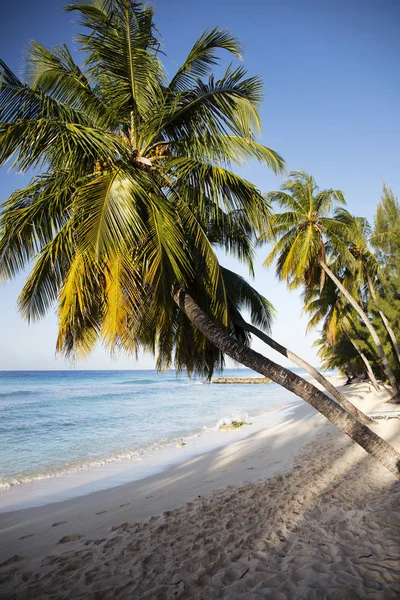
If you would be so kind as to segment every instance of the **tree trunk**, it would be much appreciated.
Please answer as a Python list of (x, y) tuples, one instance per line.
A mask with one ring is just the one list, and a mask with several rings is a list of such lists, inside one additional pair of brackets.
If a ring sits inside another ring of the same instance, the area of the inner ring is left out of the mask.
[(369, 318), (361, 307), (340, 281), (323, 261), (320, 261), (320, 266), (336, 285), (348, 301), (351, 304), (365, 324), (376, 346), (390, 384), (395, 394), (397, 395), (399, 391), (397, 381), (391, 367), (388, 359), (385, 353), (381, 342)]
[(356, 343), (346, 331), (343, 327), (344, 333), (359, 355), (365, 365), (368, 375), (376, 391), (380, 391), (379, 385), (377, 381), (373, 371), (370, 363), (366, 356), (361, 350)]
[(181, 289), (177, 289), (174, 294), (174, 299), (177, 304), (197, 329), (213, 344), (228, 356), (234, 360), (269, 378), (300, 397), (307, 402), (350, 437), (398, 478), (400, 480), (400, 455), (393, 447), (350, 414), (332, 399), (316, 388), (312, 384), (249, 348), (228, 334), (208, 317), (188, 294)]
[(272, 348), (287, 358), (310, 374), (317, 381), (330, 393), (334, 396), (339, 403), (350, 413), (363, 423), (368, 424), (374, 423), (374, 420), (370, 418), (356, 407), (342, 394), (338, 391), (334, 385), (330, 382), (316, 369), (300, 357), (268, 336), (268, 335), (251, 324), (241, 319), (239, 320), (235, 319), (235, 322), (241, 327), (256, 336)]
[[(397, 358), (400, 364), (400, 347), (394, 332), (390, 325), (390, 324), (385, 314), (377, 307), (379, 314), (393, 345)], [(369, 290), (372, 298), (376, 304), (377, 299), (377, 295), (372, 281), (369, 275), (367, 277)]]

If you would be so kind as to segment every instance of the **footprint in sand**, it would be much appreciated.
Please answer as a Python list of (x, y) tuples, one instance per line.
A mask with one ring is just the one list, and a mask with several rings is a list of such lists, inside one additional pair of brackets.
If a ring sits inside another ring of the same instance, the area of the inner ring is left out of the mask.
[(1, 562), (0, 566), (5, 566), (23, 561), (26, 559), (22, 556), (18, 555), (14, 555), (2, 563)]
[(58, 521), (54, 523), (53, 522), (52, 527), (56, 527), (67, 523), (67, 521)]
[(82, 539), (83, 536), (75, 534), (71, 535), (65, 536), (58, 540), (59, 545), (60, 544), (67, 543), (73, 541), (77, 541), (81, 539)]
[(99, 515), (106, 513), (107, 513), (107, 510), (103, 510), (105, 511), (102, 511), (95, 513), (96, 516)]
[(29, 538), (34, 536), (36, 534), (30, 534), (26, 535), (19, 537), (19, 540), (21, 540)]

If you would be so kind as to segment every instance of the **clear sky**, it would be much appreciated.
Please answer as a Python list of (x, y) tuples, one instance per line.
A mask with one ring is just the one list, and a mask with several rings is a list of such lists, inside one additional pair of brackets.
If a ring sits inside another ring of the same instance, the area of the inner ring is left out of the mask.
[[(217, 25), (231, 29), (243, 42), (245, 63), (251, 74), (260, 74), (265, 82), (265, 99), (262, 110), (263, 132), (261, 142), (282, 153), (289, 169), (304, 169), (312, 173), (321, 187), (334, 187), (344, 190), (349, 210), (372, 220), (383, 182), (400, 194), (400, 122), (399, 117), (400, 97), (399, 64), (400, 50), (400, 3), (396, 0), (251, 0), (245, 2), (237, 0), (155, 0), (156, 22), (169, 58), (166, 65), (169, 74), (180, 63), (197, 37), (207, 27)], [(68, 368), (70, 364), (55, 356), (56, 320), (53, 314), (29, 328), (16, 311), (16, 299), (23, 282), (23, 276), (0, 288), (0, 369), (39, 369)], [(29, 39), (35, 39), (50, 47), (64, 42), (74, 48), (72, 16), (62, 13), (63, 2), (59, 0), (16, 0), (6, 3), (2, 10), (0, 57), (20, 74), (24, 47)], [(273, 271), (261, 267), (267, 252), (266, 248), (258, 250), (254, 286), (270, 299), (279, 311), (273, 330), (274, 337), (314, 364), (318, 364), (312, 344), (316, 334), (305, 335), (306, 321), (300, 317), (301, 303), (296, 293), (287, 291), (285, 285), (275, 279)], [(76, 368), (152, 368), (153, 357), (141, 356), (138, 361), (122, 356), (111, 361), (101, 347), (86, 361)], [(281, 180), (258, 165), (250, 164), (243, 173), (264, 191), (279, 188)], [(2, 168), (0, 172), (0, 200), (4, 201), (14, 188), (24, 186), (24, 178)], [(229, 259), (224, 264), (246, 276), (246, 269)], [(265, 349), (261, 343), (255, 342), (255, 349)], [(277, 358), (271, 351), (265, 350), (268, 357)]]

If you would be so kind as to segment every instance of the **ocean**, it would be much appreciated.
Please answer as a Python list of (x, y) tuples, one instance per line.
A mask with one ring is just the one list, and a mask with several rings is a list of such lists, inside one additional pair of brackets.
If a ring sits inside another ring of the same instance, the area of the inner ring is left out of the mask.
[[(287, 406), (298, 401), (297, 397), (275, 384), (255, 385), (219, 385), (206, 383), (197, 377), (189, 379), (185, 373), (176, 375), (174, 371), (162, 374), (149, 370), (117, 371), (87, 371), (70, 370), (60, 371), (0, 372), (0, 487), (6, 488), (22, 483), (78, 471), (124, 458), (134, 460), (169, 445), (176, 445), (217, 427), (220, 423), (235, 420), (251, 421), (255, 416), (272, 409)], [(247, 369), (225, 369), (223, 377), (248, 377), (258, 375)]]

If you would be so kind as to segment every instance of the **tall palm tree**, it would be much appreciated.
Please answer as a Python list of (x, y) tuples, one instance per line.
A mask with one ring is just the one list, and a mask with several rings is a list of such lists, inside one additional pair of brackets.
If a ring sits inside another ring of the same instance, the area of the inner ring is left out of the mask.
[(278, 172), (284, 164), (280, 156), (255, 140), (260, 121), (261, 80), (246, 76), (246, 69), (229, 67), (218, 81), (210, 73), (221, 49), (238, 57), (240, 45), (227, 31), (216, 29), (205, 32), (194, 45), (182, 67), (167, 81), (160, 58), (160, 46), (153, 24), (152, 10), (129, 0), (93, 0), (87, 4), (76, 2), (67, 8), (76, 11), (85, 30), (77, 39), (86, 56), (84, 71), (75, 64), (65, 45), (51, 51), (36, 43), (31, 44), (27, 69), (28, 84), (23, 84), (4, 64), (0, 94), (0, 165), (15, 156), (13, 166), (20, 170), (39, 169), (27, 187), (12, 194), (4, 206), (1, 218), (0, 275), (9, 279), (34, 260), (34, 266), (19, 297), (20, 312), (30, 321), (42, 317), (55, 302), (58, 306), (59, 330), (57, 349), (68, 355), (86, 355), (100, 338), (111, 351), (118, 347), (133, 353), (142, 347), (158, 349), (158, 366), (168, 364), (175, 351), (175, 365), (208, 374), (227, 355), (253, 368), (305, 399), (399, 477), (400, 456), (391, 446), (311, 384), (249, 349), (246, 343), (246, 333), (229, 320), (229, 304), (221, 269), (213, 248), (212, 233), (219, 229), (218, 244), (252, 267), (252, 252), (247, 233), (257, 234), (268, 227), (269, 205), (257, 188), (229, 168), (253, 157)]
[(378, 205), (374, 220), (373, 234), (371, 240), (372, 245), (377, 252), (379, 261), (382, 266), (391, 269), (398, 267), (400, 259), (400, 204), (398, 200), (391, 189), (384, 185), (382, 195)]
[[(160, 300), (156, 319), (166, 327), (171, 309), (171, 280), (190, 285), (201, 266), (203, 288), (214, 317), (226, 324), (226, 303), (220, 301), (223, 285), (219, 265), (202, 224), (208, 220), (225, 233), (224, 249), (251, 265), (252, 255), (244, 232), (268, 226), (269, 206), (257, 188), (228, 167), (254, 158), (278, 172), (284, 164), (280, 155), (255, 141), (260, 123), (258, 109), (263, 94), (260, 78), (246, 76), (245, 67), (228, 68), (218, 81), (210, 74), (221, 49), (240, 58), (240, 44), (227, 30), (207, 30), (195, 43), (182, 67), (167, 81), (160, 58), (160, 45), (155, 33), (152, 10), (126, 0), (83, 3), (76, 3), (67, 8), (78, 12), (82, 26), (88, 31), (78, 37), (86, 58), (84, 72), (74, 62), (65, 45), (50, 51), (34, 41), (31, 45), (26, 68), (27, 84), (22, 84), (4, 64), (1, 93), (0, 163), (16, 155), (13, 166), (21, 171), (41, 169), (27, 187), (12, 194), (3, 207), (0, 264), (2, 278), (12, 277), (34, 259), (36, 263), (20, 297), (20, 310), (29, 321), (40, 318), (54, 301), (59, 300), (59, 325), (58, 350), (83, 355), (90, 351), (100, 334), (108, 348), (121, 347), (134, 353), (138, 345), (136, 335), (127, 335), (123, 325), (129, 320), (132, 332), (142, 321), (142, 308), (149, 292)], [(123, 291), (129, 290), (129, 300), (122, 301)]]
[(395, 376), (378, 335), (365, 311), (328, 264), (330, 259), (334, 258), (336, 267), (342, 265), (355, 268), (355, 260), (348, 247), (348, 241), (351, 235), (349, 214), (342, 208), (337, 208), (331, 217), (330, 213), (335, 203), (345, 203), (342, 191), (330, 189), (320, 191), (311, 175), (302, 171), (292, 171), (281, 190), (268, 194), (268, 199), (286, 210), (274, 215), (272, 237), (269, 231), (261, 239), (278, 238), (264, 264), (269, 265), (276, 261), (276, 271), (279, 278), (286, 280), (292, 289), (301, 285), (310, 286), (318, 280), (322, 289), (326, 275), (333, 281), (349, 304), (356, 310), (368, 329), (376, 347), (393, 391), (397, 394), (398, 386)]

